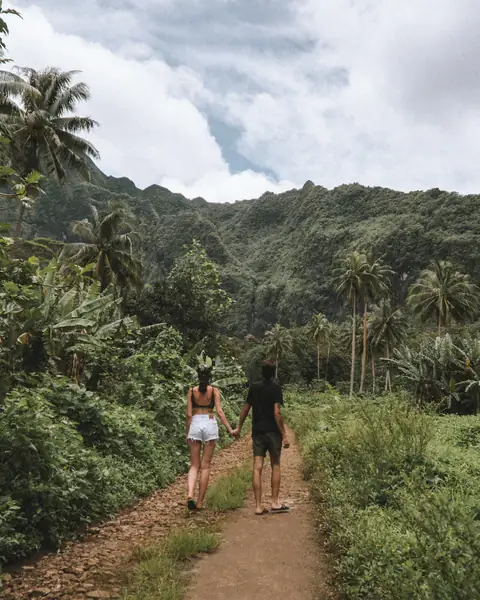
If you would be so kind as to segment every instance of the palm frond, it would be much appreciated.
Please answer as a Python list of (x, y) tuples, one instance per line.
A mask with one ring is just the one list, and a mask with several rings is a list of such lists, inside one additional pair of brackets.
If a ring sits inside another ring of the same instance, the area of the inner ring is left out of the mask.
[(42, 81), (44, 90), (43, 96), (44, 98), (44, 108), (50, 111), (62, 93), (68, 91), (72, 78), (80, 71), (70, 71), (64, 72), (56, 68), (50, 68), (46, 69), (39, 74)]
[(62, 144), (57, 153), (58, 158), (65, 167), (66, 169), (76, 173), (82, 176), (86, 181), (90, 181), (90, 173), (87, 162), (83, 156), (80, 156), (71, 150), (63, 144)]
[(98, 122), (89, 117), (72, 116), (70, 117), (62, 117), (53, 119), (53, 124), (55, 128), (66, 132), (76, 133), (85, 131), (88, 132), (92, 131), (94, 128), (99, 126)]
[(84, 243), (89, 244), (96, 244), (98, 240), (96, 234), (92, 225), (87, 219), (84, 219), (80, 221), (74, 221), (71, 226), (72, 233), (82, 239)]
[(67, 112), (74, 110), (76, 104), (81, 101), (87, 101), (90, 97), (90, 91), (88, 86), (84, 83), (79, 83), (65, 90), (55, 101), (49, 109), (50, 114), (55, 117), (61, 117)]
[(64, 131), (57, 128), (56, 132), (61, 143), (72, 152), (77, 155), (81, 160), (83, 156), (88, 156), (94, 159), (100, 159), (100, 154), (99, 152), (92, 143), (68, 131)]

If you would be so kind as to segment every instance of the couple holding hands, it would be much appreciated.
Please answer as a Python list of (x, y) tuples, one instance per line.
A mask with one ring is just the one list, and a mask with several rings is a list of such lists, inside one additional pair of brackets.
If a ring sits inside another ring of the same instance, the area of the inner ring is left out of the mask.
[[(272, 513), (284, 513), (289, 511), (289, 507), (279, 502), (280, 476), (280, 459), (282, 447), (289, 448), (289, 443), (281, 413), (283, 398), (281, 386), (274, 380), (275, 365), (269, 361), (265, 361), (262, 366), (262, 380), (250, 386), (246, 402), (240, 414), (239, 425), (235, 430), (231, 428), (222, 409), (219, 390), (210, 385), (212, 366), (202, 365), (197, 371), (199, 384), (189, 390), (187, 404), (187, 440), (190, 450), (191, 464), (188, 476), (188, 496), (187, 505), (190, 510), (202, 510), (209, 481), (211, 462), (219, 435), (218, 425), (214, 412), (232, 436), (239, 437), (245, 420), (252, 408), (252, 433), (254, 464), (253, 469), (253, 486), (256, 504), (255, 515), (266, 515), (269, 511), (262, 505), (262, 474), (265, 456), (269, 452), (272, 470)], [(194, 498), (194, 491), (199, 471), (200, 473), (199, 492), (196, 502)]]

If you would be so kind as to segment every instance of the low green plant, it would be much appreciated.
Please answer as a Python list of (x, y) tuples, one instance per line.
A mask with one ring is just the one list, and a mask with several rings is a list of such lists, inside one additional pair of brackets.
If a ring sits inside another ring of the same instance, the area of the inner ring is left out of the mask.
[(245, 466), (235, 469), (230, 473), (219, 478), (209, 487), (206, 498), (206, 504), (210, 510), (217, 512), (222, 512), (239, 508), (243, 506), (246, 493), (250, 485), (252, 476), (252, 472), (250, 467)]
[(220, 538), (218, 534), (207, 529), (201, 528), (197, 529), (183, 529), (172, 534), (167, 540), (164, 549), (165, 554), (169, 557), (177, 561), (181, 561), (198, 554), (209, 553), (217, 549), (220, 543)]
[(198, 555), (212, 552), (218, 548), (221, 540), (218, 534), (207, 528), (199, 528), (197, 529), (183, 529), (171, 534), (162, 545), (141, 549), (135, 553), (134, 559), (136, 563), (130, 576), (130, 580), (121, 594), (122, 600), (180, 600), (184, 595), (187, 579), (185, 571), (189, 560)]
[(325, 529), (334, 560), (334, 571), (339, 589), (346, 600), (438, 600), (480, 598), (480, 526), (478, 500), (480, 493), (480, 449), (477, 444), (478, 417), (439, 416), (424, 413), (413, 407), (412, 402), (401, 396), (346, 401), (324, 395), (314, 400), (300, 396), (290, 404), (289, 417), (298, 434), (305, 459), (305, 471), (312, 484), (313, 497), (321, 505)]

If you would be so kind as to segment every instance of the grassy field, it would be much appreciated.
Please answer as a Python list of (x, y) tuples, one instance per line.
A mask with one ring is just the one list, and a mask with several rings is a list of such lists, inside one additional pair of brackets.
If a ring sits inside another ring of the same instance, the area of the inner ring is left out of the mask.
[(297, 432), (305, 460), (305, 476), (311, 481), (314, 496), (320, 507), (325, 530), (332, 554), (334, 575), (342, 597), (349, 600), (470, 600), (480, 598), (480, 417), (439, 416), (418, 411), (409, 403), (408, 397), (394, 396), (379, 399), (347, 401), (333, 393), (307, 395), (287, 393), (288, 420)]

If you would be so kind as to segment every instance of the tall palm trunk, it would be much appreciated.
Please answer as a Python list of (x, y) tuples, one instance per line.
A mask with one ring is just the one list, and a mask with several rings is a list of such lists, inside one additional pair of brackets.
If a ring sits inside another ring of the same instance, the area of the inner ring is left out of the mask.
[[(385, 382), (385, 392), (392, 391), (391, 384), (390, 367), (388, 361), (387, 364), (387, 368)], [(386, 351), (386, 355), (387, 361), (390, 357), (389, 347), (387, 343)]]
[(24, 203), (23, 202), (20, 204), (20, 208), (18, 217), (14, 232), (14, 237), (19, 237), (21, 233), (22, 225), (25, 212), (26, 208)]
[(352, 334), (352, 344), (351, 363), (350, 386), (350, 394), (349, 392), (350, 399), (353, 395), (354, 382), (355, 374), (355, 368), (356, 350), (355, 346), (356, 342), (356, 293), (354, 290), (353, 295), (353, 311)]
[(328, 338), (327, 353), (327, 358), (325, 372), (325, 381), (328, 381), (328, 372), (330, 353), (330, 338)]
[(373, 354), (372, 355), (371, 363), (372, 371), (372, 392), (374, 396), (376, 392), (376, 381), (375, 364), (375, 360)]
[(317, 379), (319, 382), (320, 378), (320, 343), (318, 340), (317, 345)]
[(365, 297), (364, 303), (363, 326), (363, 348), (362, 359), (361, 372), (360, 393), (364, 392), (363, 391), (364, 383), (366, 368), (367, 346), (367, 300)]
[(438, 337), (441, 337), (441, 330), (442, 326), (441, 317), (441, 313), (439, 313), (438, 320)]

